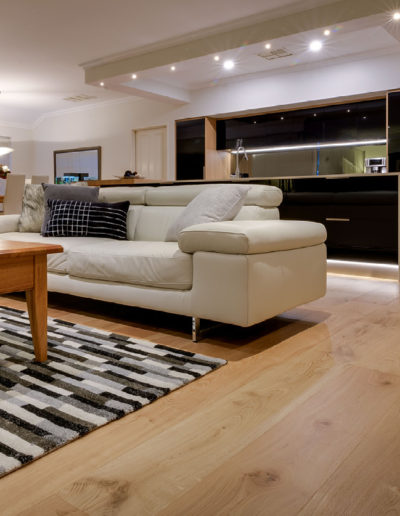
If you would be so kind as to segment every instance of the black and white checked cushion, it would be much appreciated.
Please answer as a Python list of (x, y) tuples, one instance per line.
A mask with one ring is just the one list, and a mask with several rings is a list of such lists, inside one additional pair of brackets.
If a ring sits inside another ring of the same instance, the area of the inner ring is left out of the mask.
[(50, 217), (44, 229), (43, 236), (51, 237), (55, 236), (72, 237), (87, 236), (109, 238), (121, 240), (127, 240), (126, 220), (130, 202), (128, 201), (113, 203), (101, 203), (54, 199), (47, 201), (50, 213)]

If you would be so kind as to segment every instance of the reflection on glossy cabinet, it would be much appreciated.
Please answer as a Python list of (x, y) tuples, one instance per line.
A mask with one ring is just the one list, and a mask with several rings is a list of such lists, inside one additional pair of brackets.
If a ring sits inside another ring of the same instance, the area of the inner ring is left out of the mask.
[(230, 153), (226, 151), (217, 151), (216, 146), (216, 120), (205, 116), (204, 118), (176, 121), (176, 180), (199, 180), (203, 179), (212, 180), (225, 179), (229, 178), (230, 170)]

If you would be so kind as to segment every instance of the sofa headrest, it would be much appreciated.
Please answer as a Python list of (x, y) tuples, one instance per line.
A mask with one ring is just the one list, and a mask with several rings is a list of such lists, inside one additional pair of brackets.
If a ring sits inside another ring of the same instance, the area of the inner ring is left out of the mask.
[(112, 187), (100, 188), (99, 193), (99, 202), (116, 202), (120, 201), (129, 200), (131, 205), (141, 205), (145, 204), (145, 192), (150, 187), (135, 187), (124, 186), (120, 187)]
[[(116, 202), (125, 200), (129, 200), (131, 205), (168, 206), (185, 206), (199, 193), (204, 189), (222, 186), (218, 183), (212, 184), (175, 185), (161, 186), (145, 186), (141, 187), (131, 186), (112, 187), (100, 188), (99, 195), (99, 201), (104, 202)], [(258, 206), (266, 208), (279, 206), (282, 201), (282, 193), (280, 189), (276, 187), (267, 185), (252, 184), (246, 196), (244, 204), (249, 205)]]
[[(186, 206), (198, 193), (207, 188), (214, 188), (222, 185), (220, 184), (195, 184), (193, 185), (177, 185), (153, 187), (149, 188), (145, 194), (146, 205), (161, 206)], [(244, 205), (253, 205), (263, 207), (274, 207), (279, 206), (282, 201), (282, 193), (280, 189), (273, 186), (256, 184), (251, 186), (246, 196)]]

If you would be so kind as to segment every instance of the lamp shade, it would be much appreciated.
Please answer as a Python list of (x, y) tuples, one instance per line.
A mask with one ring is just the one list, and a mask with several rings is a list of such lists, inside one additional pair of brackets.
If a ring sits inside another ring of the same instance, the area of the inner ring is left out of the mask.
[(11, 146), (11, 138), (8, 136), (0, 136), (0, 156), (6, 155), (10, 153), (14, 150)]
[(14, 149), (8, 146), (0, 144), (0, 156), (2, 156), (10, 153), (14, 151)]

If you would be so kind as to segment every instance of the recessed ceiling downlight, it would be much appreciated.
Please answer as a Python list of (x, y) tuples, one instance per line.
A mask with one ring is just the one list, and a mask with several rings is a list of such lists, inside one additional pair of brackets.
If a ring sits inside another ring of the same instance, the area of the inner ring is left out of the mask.
[(331, 32), (329, 29), (325, 29), (324, 31), (324, 35), (327, 36), (328, 36), (332, 33)]
[(171, 71), (175, 71), (176, 69), (176, 68), (173, 64), (170, 68)]
[(137, 79), (137, 74), (133, 73), (135, 74), (132, 74), (131, 78), (133, 79)]
[(220, 59), (221, 58), (217, 55), (214, 56), (214, 61), (218, 62)]
[(398, 21), (400, 20), (400, 12), (395, 12), (393, 15), (393, 20)]
[(235, 64), (234, 64), (233, 60), (225, 60), (223, 64), (223, 66), (226, 70), (230, 70), (234, 68)]
[(323, 45), (322, 46), (322, 42), (319, 40), (313, 40), (309, 45), (309, 49), (314, 52), (317, 52), (321, 50)]

